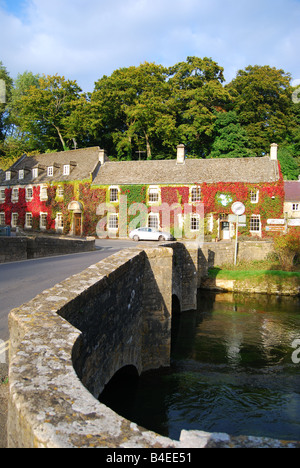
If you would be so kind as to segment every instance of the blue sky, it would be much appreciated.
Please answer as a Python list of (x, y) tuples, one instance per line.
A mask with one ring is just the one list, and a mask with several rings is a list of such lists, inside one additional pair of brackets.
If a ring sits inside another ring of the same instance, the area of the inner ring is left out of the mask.
[(290, 73), (296, 83), (300, 82), (300, 63), (299, 56), (300, 34), (300, 0), (204, 0), (0, 0), (0, 58), (12, 78), (25, 71), (43, 74), (59, 74), (76, 81), (84, 91), (93, 91), (94, 82), (104, 75), (110, 75), (115, 69), (139, 64), (146, 61), (168, 66), (186, 60), (187, 56), (210, 57), (223, 67), (227, 83), (234, 78), (238, 70), (250, 65), (270, 65)]

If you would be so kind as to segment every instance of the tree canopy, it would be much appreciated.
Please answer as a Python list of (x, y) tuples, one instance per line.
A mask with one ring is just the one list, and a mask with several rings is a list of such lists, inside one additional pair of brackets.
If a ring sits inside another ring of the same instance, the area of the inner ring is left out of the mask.
[(260, 156), (269, 153), (270, 143), (279, 143), (282, 168), (285, 178), (296, 177), (299, 173), (300, 137), (300, 103), (296, 89), (291, 87), (291, 75), (285, 71), (267, 66), (249, 66), (239, 71), (231, 83), (225, 84), (223, 68), (210, 58), (187, 57), (186, 61), (180, 62), (168, 68), (158, 64), (146, 62), (140, 65), (117, 69), (109, 76), (98, 78), (91, 93), (84, 93), (76, 82), (60, 76), (35, 75), (28, 71), (18, 75), (15, 80), (11, 79), (4, 65), (0, 61), (0, 79), (6, 88), (6, 101), (0, 104), (0, 167), (4, 167), (24, 153), (60, 151), (65, 149), (98, 145), (106, 149), (110, 156), (118, 160), (127, 159), (165, 159), (175, 157), (177, 144), (185, 143), (189, 157), (214, 158)]

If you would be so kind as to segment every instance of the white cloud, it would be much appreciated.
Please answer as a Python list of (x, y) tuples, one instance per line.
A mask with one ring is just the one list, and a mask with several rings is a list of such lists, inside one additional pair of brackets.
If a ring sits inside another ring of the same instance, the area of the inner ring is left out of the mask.
[(236, 71), (250, 64), (271, 65), (292, 73), (294, 79), (300, 78), (300, 70), (297, 46), (300, 42), (299, 32), (300, 10), (299, 0), (226, 0), (132, 0), (22, 0), (26, 8), (18, 15), (9, 9), (9, 0), (0, 0), (1, 60), (13, 77), (26, 70), (36, 73), (59, 74), (74, 80), (86, 91), (92, 91), (94, 81), (120, 67), (134, 65), (148, 60), (168, 66), (184, 60), (187, 56), (196, 55), (200, 57), (209, 56), (225, 68), (225, 77), (229, 80), (235, 76)]

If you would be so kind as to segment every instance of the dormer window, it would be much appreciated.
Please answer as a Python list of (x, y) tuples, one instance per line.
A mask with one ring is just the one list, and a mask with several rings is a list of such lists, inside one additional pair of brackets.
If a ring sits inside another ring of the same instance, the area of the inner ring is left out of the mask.
[(64, 165), (63, 168), (63, 175), (65, 175), (65, 176), (70, 174), (70, 165)]
[(53, 177), (54, 170), (53, 166), (51, 166), (47, 168), (47, 176), (49, 177)]
[(32, 178), (34, 179), (38, 177), (38, 168), (33, 168), (32, 171)]
[(24, 170), (19, 170), (19, 180), (23, 180), (24, 178)]
[(6, 181), (10, 181), (11, 179), (11, 171), (6, 171)]

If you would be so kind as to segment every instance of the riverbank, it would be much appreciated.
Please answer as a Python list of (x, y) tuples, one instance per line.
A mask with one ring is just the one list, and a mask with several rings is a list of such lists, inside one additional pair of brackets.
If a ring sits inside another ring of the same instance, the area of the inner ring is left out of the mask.
[(280, 270), (280, 264), (265, 261), (257, 262), (243, 262), (236, 266), (230, 265), (217, 266), (208, 270), (208, 275), (201, 281), (201, 289), (205, 289), (221, 291), (248, 293), (255, 293), (298, 296), (300, 293), (300, 265), (295, 266), (294, 271), (286, 271)]

